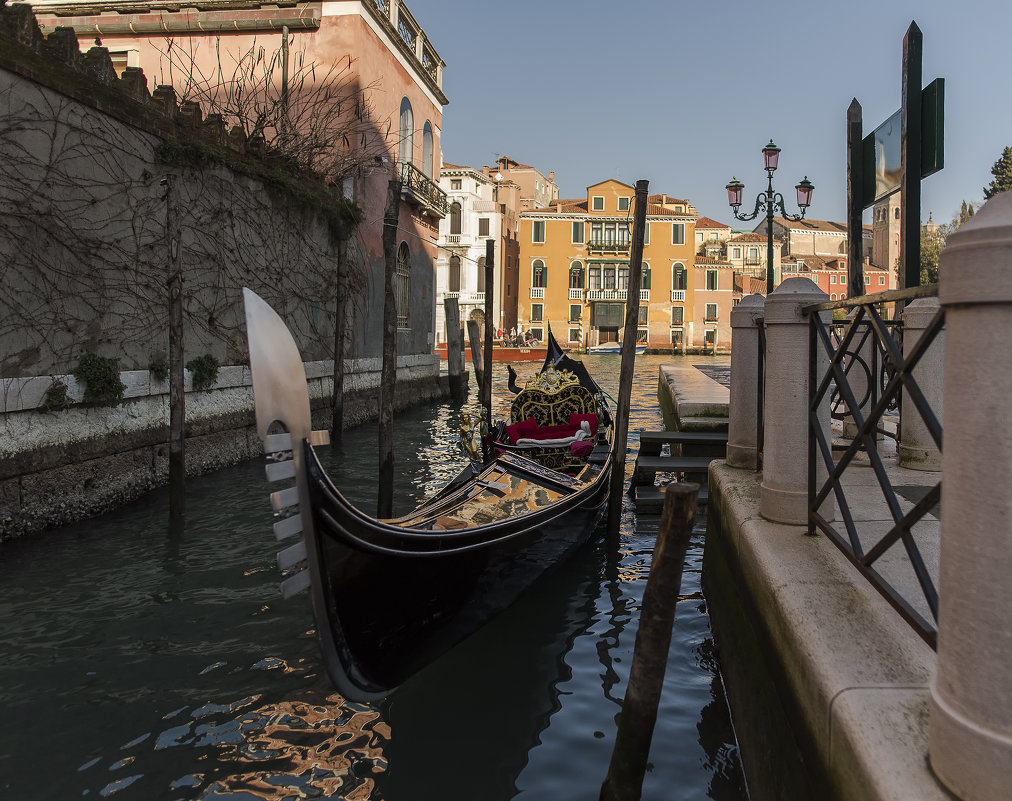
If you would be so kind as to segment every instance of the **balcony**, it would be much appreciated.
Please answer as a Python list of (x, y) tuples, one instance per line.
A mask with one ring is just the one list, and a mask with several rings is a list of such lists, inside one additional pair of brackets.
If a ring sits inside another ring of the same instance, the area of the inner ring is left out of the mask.
[(406, 196), (408, 200), (434, 216), (442, 218), (446, 216), (449, 207), (446, 193), (434, 182), (423, 174), (415, 165), (409, 162), (397, 162), (396, 166), (398, 177), (402, 185), (402, 196)]
[(673, 302), (679, 301), (684, 302), (685, 298), (685, 290), (671, 290), (671, 295), (670, 300)]
[(530, 294), (531, 299), (544, 299), (545, 295), (545, 287), (531, 287)]
[(650, 301), (650, 289), (640, 289), (640, 301)]
[(404, 2), (393, 3), (389, 0), (372, 0), (363, 4), (373, 18), (387, 33), (395, 46), (418, 72), (423, 81), (427, 83), (442, 103), (448, 102), (442, 91), (442, 74), (445, 64), (432, 45), (424, 31), (414, 18)]
[(572, 286), (569, 290), (569, 300), (582, 301), (583, 299), (583, 288), (572, 288)]
[(620, 290), (613, 289), (609, 290), (587, 290), (587, 301), (625, 301), (627, 298), (627, 290), (624, 289)]
[(443, 298), (457, 298), (459, 306), (468, 305), (476, 305), (483, 306), (485, 302), (485, 292), (463, 291), (452, 291), (443, 293)]
[(444, 236), (444, 241), (447, 246), (468, 246), (472, 244), (472, 238), (470, 235), (454, 234), (448, 234)]
[(624, 253), (630, 251), (631, 245), (629, 241), (601, 240), (596, 240), (592, 239), (587, 242), (587, 247), (589, 251), (598, 252), (605, 252)]

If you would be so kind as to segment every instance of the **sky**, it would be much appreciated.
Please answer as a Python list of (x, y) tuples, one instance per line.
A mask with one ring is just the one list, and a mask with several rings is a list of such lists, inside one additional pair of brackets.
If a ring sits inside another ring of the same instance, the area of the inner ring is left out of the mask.
[(650, 192), (688, 199), (699, 213), (738, 228), (756, 226), (733, 220), (724, 185), (734, 176), (745, 183), (745, 211), (752, 211), (757, 193), (766, 188), (761, 149), (772, 138), (782, 149), (773, 187), (784, 195), (789, 212), (797, 213), (795, 184), (806, 175), (816, 186), (808, 217), (846, 222), (846, 112), (855, 96), (863, 107), (865, 136), (901, 107), (902, 39), (913, 20), (923, 32), (923, 83), (945, 78), (945, 167), (922, 182), (922, 218), (945, 223), (957, 212), (962, 201), (979, 202), (1004, 147), (1012, 145), (1012, 0), (848, 0), (844, 2), (772, 0), (624, 0), (513, 0), (507, 3), (405, 0), (445, 64), (443, 88), (450, 102), (444, 109), (441, 138), (443, 161), (479, 168), (503, 155), (555, 174), (562, 198), (585, 198), (587, 186), (612, 177), (631, 185), (647, 178)]

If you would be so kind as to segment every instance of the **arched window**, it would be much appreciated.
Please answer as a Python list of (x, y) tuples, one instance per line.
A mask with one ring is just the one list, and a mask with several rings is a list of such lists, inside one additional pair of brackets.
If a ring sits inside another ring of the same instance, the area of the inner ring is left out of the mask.
[(461, 234), (461, 218), (462, 220), (461, 206), (459, 202), (453, 202), (450, 207), (450, 235), (457, 235)]
[(686, 273), (684, 265), (680, 263), (674, 263), (672, 270), (672, 289), (677, 290), (686, 290)]
[(395, 296), (397, 312), (397, 325), (401, 328), (408, 328), (410, 303), (410, 251), (406, 241), (402, 241), (398, 249), (395, 279)]
[(573, 261), (570, 266), (569, 277), (569, 287), (575, 289), (582, 289), (584, 285), (584, 275), (582, 263), (579, 261)]
[(482, 293), (486, 292), (486, 269), (485, 271), (486, 263), (486, 257), (483, 256), (479, 258), (477, 265), (477, 292)]
[(413, 158), (413, 114), (410, 102), (405, 96), (401, 102), (399, 124), (399, 161), (403, 163), (411, 163)]
[(541, 288), (546, 287), (547, 278), (545, 265), (543, 261), (537, 258), (532, 265), (532, 287)]
[(427, 177), (431, 179), (433, 170), (433, 141), (432, 128), (428, 120), (426, 121), (423, 128), (422, 172)]
[(642, 263), (641, 276), (641, 289), (649, 290), (651, 281), (649, 264), (645, 263)]
[(448, 292), (460, 292), (460, 266), (461, 262), (458, 255), (451, 255), (449, 262), (449, 281)]

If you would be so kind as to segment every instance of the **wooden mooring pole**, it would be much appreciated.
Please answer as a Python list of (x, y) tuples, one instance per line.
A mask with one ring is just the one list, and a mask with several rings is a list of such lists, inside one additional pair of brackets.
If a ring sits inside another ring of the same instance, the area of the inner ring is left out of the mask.
[(638, 323), (639, 296), (647, 200), (648, 180), (638, 180), (636, 186), (625, 324), (615, 425), (614, 459), (611, 474), (608, 519), (608, 532), (610, 536), (617, 536), (620, 524), (625, 478), (625, 463), (632, 378), (633, 376)]
[(185, 525), (185, 402), (183, 285), (181, 229), (177, 194), (176, 175), (170, 172), (165, 176), (166, 196), (166, 227), (168, 250), (169, 355), (169, 408), (170, 416), (169, 467), (169, 485), (170, 505), (169, 526), (170, 534), (181, 534)]
[(485, 319), (485, 348), (483, 354), (483, 404), (489, 428), (492, 423), (492, 368), (494, 325), (493, 315), (494, 249), (495, 243), (493, 239), (487, 239), (486, 244), (486, 258), (484, 267), (485, 295), (484, 315)]
[(458, 299), (454, 297), (445, 297), (444, 302), (444, 314), (445, 318), (449, 383), (451, 397), (458, 402), (464, 398), (465, 392), (465, 385), (463, 375), (463, 347), (460, 323)]
[(484, 405), (484, 374), (482, 352), (481, 336), (480, 329), (476, 321), (472, 320), (468, 320), (467, 325), (469, 344), (472, 356), (472, 366), (475, 374), (476, 382), (479, 392), (479, 403)]
[(385, 267), (383, 328), (382, 362), (379, 411), (379, 484), (377, 514), (379, 518), (392, 518), (393, 479), (394, 469), (393, 440), (393, 417), (396, 382), (396, 361), (397, 313), (394, 283), (395, 279), (396, 242), (400, 200), (400, 182), (392, 178), (388, 184), (382, 239)]
[(682, 572), (694, 521), (699, 485), (694, 483), (672, 483), (667, 486), (661, 519), (650, 570), (643, 598), (628, 685), (623, 704), (610, 765), (599, 796), (600, 801), (637, 801), (640, 797), (665, 674), (677, 600), (680, 595)]

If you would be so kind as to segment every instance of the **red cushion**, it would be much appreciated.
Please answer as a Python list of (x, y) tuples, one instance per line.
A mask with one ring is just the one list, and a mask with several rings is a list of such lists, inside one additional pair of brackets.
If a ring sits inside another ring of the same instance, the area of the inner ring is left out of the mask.
[(581, 422), (585, 421), (589, 423), (590, 427), (591, 436), (595, 437), (597, 433), (597, 425), (598, 423), (596, 414), (580, 414), (572, 413), (569, 418), (569, 422), (571, 426), (580, 427)]
[(577, 458), (582, 458), (588, 456), (593, 451), (594, 443), (589, 440), (584, 440), (571, 443), (570, 447), (572, 455)]
[(517, 439), (522, 438), (526, 438), (530, 436), (529, 432), (537, 429), (537, 421), (532, 417), (519, 423), (506, 426), (505, 429), (511, 445), (516, 445)]

